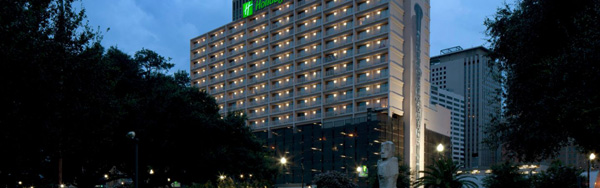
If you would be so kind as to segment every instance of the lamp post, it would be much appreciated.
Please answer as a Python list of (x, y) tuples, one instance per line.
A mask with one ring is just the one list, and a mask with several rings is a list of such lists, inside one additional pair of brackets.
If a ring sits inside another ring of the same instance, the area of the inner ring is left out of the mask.
[(590, 181), (590, 176), (591, 164), (592, 160), (594, 160), (596, 156), (594, 155), (596, 154), (592, 153), (589, 156), (588, 166), (587, 177), (588, 186), (589, 188), (591, 184), (592, 185)]
[(134, 141), (135, 147), (135, 167), (134, 174), (135, 172), (134, 186), (135, 188), (139, 188), (139, 173), (138, 156), (138, 138), (134, 137), (136, 136), (134, 131), (131, 131), (127, 133), (127, 137), (128, 137)]
[(439, 143), (441, 144), (437, 145), (436, 149), (440, 157), (439, 158), (441, 159), (443, 155), (444, 148), (443, 144)]

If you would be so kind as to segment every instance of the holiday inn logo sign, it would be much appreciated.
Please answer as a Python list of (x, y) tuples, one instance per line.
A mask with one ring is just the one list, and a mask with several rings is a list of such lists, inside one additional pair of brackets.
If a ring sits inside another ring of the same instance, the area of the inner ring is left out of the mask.
[(243, 4), (243, 10), (242, 8), (243, 14), (243, 18), (253, 15), (254, 10), (255, 11), (257, 11), (274, 4), (280, 4), (284, 1), (282, 0), (256, 0), (256, 5), (255, 5), (253, 0), (252, 0)]

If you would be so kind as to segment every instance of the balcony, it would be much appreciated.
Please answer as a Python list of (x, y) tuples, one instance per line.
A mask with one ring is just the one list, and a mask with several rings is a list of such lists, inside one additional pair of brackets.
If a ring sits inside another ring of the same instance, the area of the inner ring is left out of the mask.
[(358, 69), (361, 69), (377, 65), (383, 64), (387, 64), (387, 58), (383, 58), (385, 59), (376, 60), (368, 62), (366, 61), (360, 61), (357, 66), (358, 66)]
[(235, 49), (228, 50), (228, 56), (230, 57), (237, 56), (243, 54), (245, 54), (246, 51), (242, 48), (244, 47), (237, 47), (239, 48)]
[(273, 10), (273, 14), (272, 17), (280, 15), (284, 13), (290, 12), (289, 11), (294, 9), (294, 6), (290, 4), (287, 5), (281, 6), (280, 8), (274, 11)]
[(362, 83), (371, 81), (383, 78), (387, 78), (389, 75), (388, 71), (386, 70), (381, 70), (381, 72), (377, 74), (378, 73), (372, 74), (368, 73), (367, 72), (368, 76), (359, 76), (357, 82), (358, 83)]
[(245, 110), (245, 105), (240, 105), (238, 106), (231, 106), (227, 108), (229, 111), (241, 111)]
[(343, 109), (343, 108), (341, 109), (337, 109), (333, 111), (330, 111), (326, 112), (326, 117), (332, 117), (342, 115), (349, 114), (353, 113), (353, 108), (347, 108)]
[(326, 36), (328, 36), (344, 32), (345, 31), (351, 30), (353, 27), (353, 22), (349, 22), (351, 21), (336, 25), (333, 27), (328, 28), (326, 31)]
[(358, 49), (358, 54), (360, 54), (374, 51), (388, 47), (388, 40), (386, 39), (387, 40), (377, 41), (380, 43), (378, 44), (375, 42), (373, 42), (373, 44), (360, 45)]
[(267, 44), (267, 40), (258, 39), (260, 40), (255, 40), (257, 41), (253, 43), (249, 43), (249, 49), (256, 48), (264, 45)]
[(210, 58), (210, 62), (213, 63), (211, 62), (216, 62), (224, 59), (225, 56), (223, 55), (221, 55), (217, 57)]
[(236, 94), (230, 95), (226, 98), (228, 98), (228, 100), (234, 100), (243, 98), (247, 95), (246, 94), (240, 93)]
[(236, 82), (238, 83), (230, 84), (226, 87), (228, 88), (226, 89), (233, 89), (241, 87), (243, 87), (246, 85), (242, 82)]
[(353, 98), (351, 94), (347, 94), (345, 95), (337, 95), (336, 97), (332, 97), (326, 98), (325, 103), (326, 104), (328, 104), (342, 101), (354, 99)]
[(206, 42), (193, 42), (190, 47), (190, 49), (194, 50), (195, 49), (203, 46), (206, 44), (201, 44)]
[(246, 24), (245, 26), (242, 22), (242, 25), (235, 26), (229, 29), (229, 33), (232, 34), (237, 32), (242, 31), (246, 28)]
[(357, 92), (357, 97), (364, 97), (387, 93), (389, 91), (387, 87), (382, 87), (378, 88), (371, 88), (368, 90), (364, 89)]
[(241, 42), (245, 42), (243, 41), (247, 38), (238, 36), (236, 37), (234, 37), (232, 41), (231, 39), (228, 43), (229, 45), (233, 45)]
[(376, 29), (371, 29), (367, 30), (370, 32), (359, 32), (357, 39), (360, 40), (368, 38), (379, 35), (385, 33), (389, 32), (388, 25), (383, 25), (385, 26), (377, 26)]
[(281, 31), (277, 34), (272, 36), (272, 41), (276, 41), (282, 39), (292, 36), (294, 32), (293, 30), (288, 30), (284, 31)]
[(258, 109), (253, 112), (249, 112), (248, 115), (249, 118), (254, 118), (268, 115), (269, 113), (268, 114), (268, 109), (266, 109), (263, 111)]
[(281, 106), (280, 107), (271, 109), (271, 113), (278, 113), (292, 111), (293, 109), (293, 105), (289, 104), (289, 106), (288, 106), (281, 104), (277, 106)]
[(228, 76), (228, 78), (233, 78), (235, 77), (244, 75), (246, 71), (233, 71), (235, 72), (230, 72)]
[(251, 129), (263, 129), (268, 127), (268, 123), (266, 122), (255, 122), (257, 123), (253, 124), (250, 125)]
[(294, 46), (293, 41), (290, 41), (276, 45), (271, 50), (271, 52), (275, 53), (290, 49)]
[(371, 14), (369, 14), (364, 17), (358, 19), (358, 25), (363, 25), (377, 21), (381, 19), (387, 18), (389, 14), (387, 10), (385, 10), (377, 13)]
[[(268, 100), (264, 99), (266, 100), (255, 101), (251, 101), (248, 103), (249, 107), (255, 106), (264, 105), (268, 103)], [(269, 109), (265, 109), (266, 112)]]
[(297, 18), (297, 20), (315, 15), (318, 13), (320, 14), (322, 9), (321, 10), (321, 6), (316, 7), (318, 8), (314, 8), (312, 7), (307, 9), (302, 12), (298, 13)]
[(293, 118), (291, 117), (287, 118), (283, 117), (279, 117), (282, 119), (278, 120), (274, 120), (270, 122), (270, 125), (273, 126), (289, 124), (293, 123)]
[(261, 64), (263, 63), (258, 63), (254, 66), (250, 66), (249, 69), (250, 73), (251, 72), (267, 68), (269, 66), (265, 65)]
[(254, 95), (262, 93), (267, 93), (265, 92), (269, 91), (268, 86), (265, 86), (264, 89), (261, 85), (258, 89), (254, 88), (255, 89), (250, 89), (249, 93), (250, 95)]
[(248, 23), (248, 26), (253, 26), (259, 23), (261, 23), (267, 20), (267, 16), (257, 15), (254, 20), (250, 20)]
[(228, 67), (232, 67), (244, 64), (247, 61), (243, 59), (235, 59), (234, 61), (230, 61), (228, 64)]
[(248, 35), (249, 37), (253, 37), (266, 33), (268, 31), (265, 26), (262, 26), (266, 28), (264, 29), (262, 29), (262, 27), (254, 31), (250, 31)]
[(321, 118), (321, 113), (317, 113), (315, 114), (311, 114), (303, 116), (300, 116), (296, 117), (296, 121), (305, 121), (319, 119)]
[(225, 98), (217, 97), (215, 97), (216, 102), (218, 103), (225, 102)]
[(389, 0), (368, 0), (367, 3), (360, 4), (358, 7), (358, 11), (362, 11), (379, 5), (389, 2)]
[(221, 67), (209, 68), (209, 73), (214, 73), (219, 72), (225, 70), (225, 67), (223, 66), (219, 66)]
[(301, 24), (297, 27), (297, 31), (300, 32), (306, 31), (317, 27), (320, 27), (322, 22), (321, 23), (321, 19), (317, 19), (316, 21), (310, 21), (303, 23), (305, 24)]
[(203, 63), (193, 63), (191, 67), (191, 70), (197, 69), (205, 66), (205, 64)]
[(344, 4), (348, 2), (352, 2), (352, 0), (333, 0), (335, 1), (331, 1), (327, 3), (325, 7), (326, 7), (326, 9), (332, 8), (342, 4)]
[(202, 73), (197, 73), (195, 71), (191, 77), (191, 79), (195, 79), (205, 76), (201, 74), (204, 74)]
[(345, 11), (343, 10), (334, 13), (327, 16), (326, 19), (326, 23), (334, 21), (339, 19), (353, 14), (353, 8), (351, 7), (347, 8), (346, 7)]
[(218, 92), (223, 92), (225, 89), (222, 87), (216, 87), (212, 89), (209, 89), (209, 93), (211, 94), (220, 93)]
[(316, 80), (321, 78), (321, 74), (319, 73), (315, 74), (310, 74), (306, 75), (303, 77), (297, 78), (297, 83), (303, 83)]
[(293, 85), (293, 81), (287, 81), (289, 82), (283, 81), (280, 82), (282, 83), (277, 83), (276, 81), (276, 83), (272, 85), (272, 89), (278, 89), (292, 86)]
[(348, 79), (345, 81), (335, 81), (335, 83), (331, 82), (325, 86), (326, 90), (329, 90), (342, 88), (354, 85), (352, 79)]
[(191, 55), (191, 59), (199, 58), (204, 56), (208, 53), (206, 52), (200, 52), (198, 53), (193, 53), (195, 54)]
[(320, 99), (318, 100), (312, 101), (312, 99), (308, 99), (304, 100), (308, 102), (303, 103), (299, 103), (295, 106), (298, 108), (302, 108), (317, 107), (321, 105), (322, 104)]
[(279, 20), (275, 22), (272, 22), (270, 26), (271, 29), (275, 29), (283, 26), (288, 24), (292, 22), (290, 18), (291, 17), (285, 17), (287, 18), (282, 18)]
[[(320, 86), (315, 88), (309, 87), (307, 85), (307, 89), (305, 90), (299, 90), (298, 92), (298, 96), (301, 96), (315, 94), (320, 93), (322, 90)], [(319, 102), (321, 101), (319, 100), (318, 100)]]
[(349, 66), (338, 68), (336, 68), (332, 70), (328, 70), (324, 73), (326, 73), (326, 76), (332, 76), (346, 73), (354, 71), (353, 70), (353, 66), (351, 65), (347, 65)]
[(219, 33), (214, 35), (209, 38), (209, 41), (212, 42), (220, 39), (224, 37), (225, 35), (224, 36), (223, 31), (219, 32)]
[(317, 41), (321, 39), (321, 34), (320, 32), (315, 35), (311, 34), (307, 34), (306, 37), (302, 37), (296, 41), (298, 46), (299, 45), (309, 43), (315, 41)]
[(312, 55), (319, 54), (321, 53), (321, 47), (319, 44), (316, 48), (310, 47), (308, 49), (308, 52), (306, 52), (307, 50), (301, 50), (297, 53), (296, 58), (300, 58)]
[(272, 78), (273, 77), (276, 77), (290, 74), (294, 71), (292, 69), (293, 67), (288, 68), (290, 69), (286, 68), (280, 68), (281, 70), (280, 72), (279, 70), (271, 73)]
[(223, 77), (219, 77), (221, 78), (210, 79), (210, 82), (211, 84), (224, 81), (226, 79)]
[(320, 66), (321, 64), (321, 60), (320, 58), (313, 62), (312, 60), (306, 60), (305, 63), (301, 63), (297, 65), (296, 70), (297, 71), (307, 70), (308, 69)]
[(328, 54), (325, 59), (326, 64), (327, 63), (332, 62), (343, 59), (350, 57), (354, 56), (353, 55), (350, 50), (350, 52), (343, 51), (347, 53), (340, 53)]
[(319, 1), (320, 3), (320, 0), (299, 0), (297, 4), (299, 6), (305, 5), (308, 4)]
[(248, 84), (253, 84), (259, 82), (268, 80), (269, 77), (265, 75), (266, 76), (262, 76), (258, 78), (254, 77), (255, 78), (248, 79)]
[(271, 100), (271, 102), (279, 101), (283, 100), (292, 99), (293, 97), (293, 95), (291, 94), (281, 94), (283, 95), (278, 95), (272, 96), (270, 100)]
[(349, 36), (345, 38), (347, 39), (340, 38), (342, 39), (337, 40), (339, 39), (334, 40), (337, 42), (330, 42), (326, 44), (326, 48), (324, 49), (330, 49), (343, 46), (350, 44), (352, 44), (352, 36)]
[(388, 100), (381, 100), (380, 103), (376, 103), (367, 105), (358, 106), (357, 111), (358, 112), (366, 112), (368, 108), (377, 109), (383, 109), (388, 108), (387, 101)]
[(267, 53), (266, 52), (258, 51), (256, 53), (252, 54), (249, 55), (249, 60), (254, 60), (266, 57), (267, 55)]
[(272, 63), (270, 64), (275, 65), (277, 65), (286, 63), (292, 60), (293, 58), (289, 56), (293, 56), (293, 52), (291, 55), (286, 54), (285, 56), (273, 59)]

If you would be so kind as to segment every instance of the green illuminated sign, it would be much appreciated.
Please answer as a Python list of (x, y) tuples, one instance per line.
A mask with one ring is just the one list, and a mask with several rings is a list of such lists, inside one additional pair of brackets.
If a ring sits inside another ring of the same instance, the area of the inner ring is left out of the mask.
[(243, 18), (245, 18), (252, 15), (253, 13), (253, 1), (250, 1), (243, 4)]
[(363, 165), (357, 168), (359, 177), (368, 177), (368, 169), (366, 165)]
[(243, 18), (253, 15), (253, 11), (257, 11), (274, 4), (280, 4), (284, 1), (282, 0), (255, 0), (256, 1), (256, 5), (253, 4), (254, 0), (249, 1), (243, 4), (243, 10), (242, 8), (243, 14)]

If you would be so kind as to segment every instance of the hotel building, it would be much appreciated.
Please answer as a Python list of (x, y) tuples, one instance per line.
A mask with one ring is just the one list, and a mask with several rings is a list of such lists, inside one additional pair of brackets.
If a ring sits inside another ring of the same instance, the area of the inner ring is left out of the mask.
[[(270, 139), (268, 147), (284, 154), (299, 156), (298, 152), (332, 151), (331, 156), (312, 154), (305, 157), (300, 162), (311, 171), (318, 172), (330, 169), (344, 169), (352, 171), (360, 161), (368, 161), (369, 165), (376, 164), (380, 139), (384, 138), (395, 141), (398, 154), (413, 172), (424, 170), (424, 143), (426, 108), (429, 104), (429, 20), (430, 0), (261, 0), (241, 2), (234, 0), (234, 21), (190, 40), (190, 72), (193, 86), (205, 91), (214, 96), (222, 113), (239, 111), (247, 115), (249, 125), (259, 137)], [(359, 127), (372, 118), (389, 128)], [(354, 160), (334, 167), (325, 167), (326, 161), (337, 161), (343, 158)], [(319, 142), (319, 146), (306, 146), (294, 143), (308, 137), (292, 135), (310, 136), (310, 144)], [(356, 139), (356, 148), (348, 148), (348, 141), (344, 139)], [(290, 172), (290, 181), (299, 182), (294, 172)], [(346, 148), (346, 154), (338, 155), (339, 147)], [(366, 136), (373, 130), (377, 131), (377, 137)], [(364, 136), (350, 131), (365, 132)], [(303, 172), (304, 177), (312, 177), (307, 172)]]
[(463, 50), (460, 46), (446, 50), (442, 50), (442, 54), (431, 58), (431, 68), (432, 86), (464, 96), (464, 101), (465, 149), (465, 167), (470, 168), (487, 168), (501, 160), (500, 155), (500, 151), (489, 148), (483, 142), (486, 137), (485, 131), (490, 125), (492, 118), (500, 116), (500, 100), (497, 91), (500, 87), (500, 83), (494, 77), (497, 72), (490, 66), (491, 60), (487, 55), (489, 51), (483, 47), (477, 47)]

